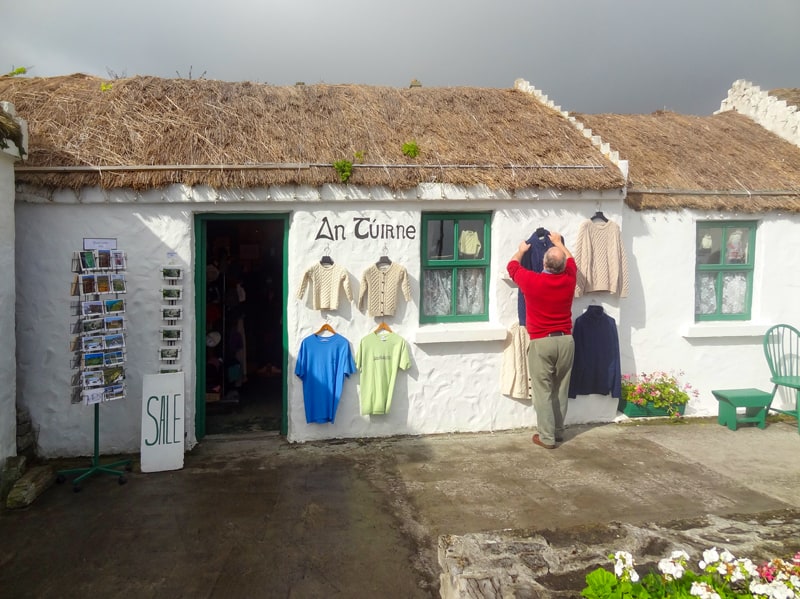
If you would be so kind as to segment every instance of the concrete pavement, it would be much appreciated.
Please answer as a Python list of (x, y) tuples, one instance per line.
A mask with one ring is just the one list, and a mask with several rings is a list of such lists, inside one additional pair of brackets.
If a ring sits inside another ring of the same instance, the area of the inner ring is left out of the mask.
[[(98, 475), (84, 482), (82, 493), (73, 493), (69, 484), (52, 487), (26, 510), (0, 512), (0, 597), (349, 597), (420, 597), (455, 596), (465, 588), (481, 588), (480, 578), (493, 581), (482, 596), (570, 597), (581, 580), (568, 576), (549, 588), (505, 574), (521, 571), (518, 561), (560, 546), (562, 553), (544, 565), (552, 578), (576, 546), (556, 540), (593, 538), (610, 553), (634, 530), (687, 528), (674, 522), (701, 521), (718, 533), (743, 519), (776, 538), (800, 520), (792, 510), (800, 505), (799, 436), (795, 422), (771, 422), (765, 430), (749, 427), (732, 432), (708, 418), (676, 424), (652, 421), (572, 427), (560, 447), (549, 452), (531, 444), (531, 431), (338, 441), (292, 445), (277, 436), (209, 437), (187, 455), (183, 471), (144, 474), (135, 469), (123, 487), (111, 476)], [(478, 563), (487, 546), (505, 559)], [(758, 533), (749, 536), (756, 551)], [(798, 534), (779, 547), (789, 547)]]

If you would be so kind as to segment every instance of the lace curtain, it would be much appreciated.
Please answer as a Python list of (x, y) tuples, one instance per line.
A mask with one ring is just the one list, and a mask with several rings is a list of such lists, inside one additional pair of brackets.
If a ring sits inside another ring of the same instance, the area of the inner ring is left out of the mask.
[[(423, 284), (423, 302), (425, 315), (448, 315), (451, 311), (452, 270), (430, 270), (425, 272)], [(458, 269), (457, 274), (457, 291), (456, 306), (457, 314), (480, 314), (485, 312), (484, 289), (484, 283), (485, 273), (483, 269)]]
[[(747, 284), (746, 275), (741, 273), (727, 273), (722, 276), (722, 301), (721, 314), (740, 314), (745, 312)], [(716, 273), (699, 274), (696, 285), (695, 313), (700, 314), (714, 314), (717, 310), (717, 277)]]

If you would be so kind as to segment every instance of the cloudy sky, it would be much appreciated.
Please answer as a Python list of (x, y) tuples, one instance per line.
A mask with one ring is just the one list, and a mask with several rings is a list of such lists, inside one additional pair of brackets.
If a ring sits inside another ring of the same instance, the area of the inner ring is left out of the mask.
[(405, 87), (415, 77), (426, 86), (512, 87), (517, 78), (525, 79), (567, 110), (585, 112), (649, 113), (660, 108), (694, 114), (709, 114), (718, 108), (733, 81), (746, 78), (765, 89), (800, 86), (800, 0), (280, 0), (229, 0), (211, 3), (200, 0), (24, 0), (6, 3), (0, 12), (4, 26), (0, 42), (0, 73), (22, 66), (29, 67), (31, 76), (49, 76), (81, 72), (103, 77), (145, 75), (255, 81), (272, 84), (317, 83), (353, 83)]

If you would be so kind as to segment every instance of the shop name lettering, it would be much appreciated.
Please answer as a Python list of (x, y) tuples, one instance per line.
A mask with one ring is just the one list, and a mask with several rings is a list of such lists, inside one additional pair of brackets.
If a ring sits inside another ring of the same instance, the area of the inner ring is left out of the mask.
[(182, 441), (177, 434), (177, 422), (180, 422), (181, 418), (177, 416), (177, 406), (182, 394), (173, 394), (175, 395), (152, 396), (147, 399), (147, 414), (153, 421), (155, 428), (155, 438), (151, 440), (146, 438), (144, 443), (148, 446), (176, 444)]
[[(357, 239), (379, 239), (383, 240), (396, 239), (415, 239), (417, 231), (415, 225), (406, 225), (386, 223), (377, 223), (375, 219), (371, 219), (367, 217), (354, 217), (352, 235)], [(345, 225), (341, 224), (332, 225), (325, 216), (316, 235), (315, 240), (324, 239), (335, 241), (347, 239)]]

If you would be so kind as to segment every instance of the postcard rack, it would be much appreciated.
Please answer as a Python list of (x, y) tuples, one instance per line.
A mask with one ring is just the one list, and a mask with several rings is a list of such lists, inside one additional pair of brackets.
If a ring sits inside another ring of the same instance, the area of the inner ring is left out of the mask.
[(75, 476), (72, 482), (74, 492), (80, 492), (82, 482), (92, 475), (102, 473), (116, 476), (120, 485), (127, 483), (125, 473), (131, 471), (131, 459), (125, 459), (101, 466), (99, 456), (100, 404), (125, 398), (125, 330), (126, 256), (123, 251), (115, 249), (85, 249), (73, 254), (72, 265), (73, 278), (72, 291), (75, 319), (72, 343), (74, 376), (72, 390), (72, 402), (94, 406), (94, 444), (91, 466), (62, 470), (57, 473), (57, 482), (62, 483), (70, 476)]

